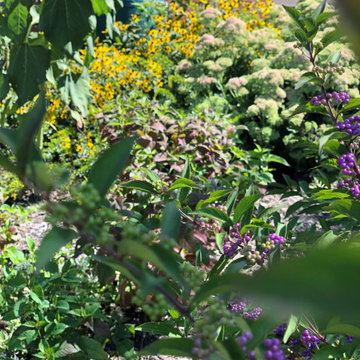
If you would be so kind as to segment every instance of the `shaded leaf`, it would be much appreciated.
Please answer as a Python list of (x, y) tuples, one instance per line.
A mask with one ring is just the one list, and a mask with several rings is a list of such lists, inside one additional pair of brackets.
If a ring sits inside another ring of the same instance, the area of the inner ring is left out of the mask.
[(28, 100), (32, 99), (39, 91), (39, 87), (46, 79), (46, 72), (50, 65), (50, 51), (41, 46), (31, 46), (28, 44), (19, 44), (11, 51), (10, 62), (8, 73), (9, 80), (18, 96), (17, 104), (22, 105)]
[(98, 159), (92, 167), (88, 176), (88, 181), (94, 185), (99, 192), (100, 196), (104, 197), (117, 177), (119, 173), (123, 170), (127, 162), (135, 140), (135, 138), (128, 137), (114, 145), (103, 153)]
[(124, 183), (121, 183), (121, 187), (125, 188), (138, 190), (143, 191), (149, 193), (155, 194), (157, 193), (152, 184), (146, 181), (140, 180), (135, 180)]
[(58, 250), (65, 245), (78, 236), (78, 234), (73, 230), (56, 227), (54, 227), (51, 231), (46, 234), (41, 243), (37, 252), (37, 257), (36, 266), (38, 270), (44, 267)]
[(250, 209), (251, 209), (256, 202), (261, 196), (260, 194), (254, 194), (256, 195), (251, 195), (244, 198), (240, 200), (235, 209), (233, 217), (233, 221), (235, 224), (239, 222), (242, 216)]
[(41, 13), (39, 26), (40, 30), (44, 32), (45, 37), (57, 48), (70, 54), (74, 51), (82, 47), (84, 38), (91, 30), (89, 22), (89, 18), (93, 11), (91, 0), (44, 0), (44, 4)]
[(139, 354), (140, 356), (145, 355), (166, 355), (183, 356), (187, 356), (191, 358), (193, 357), (192, 352), (194, 345), (194, 340), (186, 338), (174, 338), (172, 339), (162, 339), (157, 341), (153, 343), (141, 350)]

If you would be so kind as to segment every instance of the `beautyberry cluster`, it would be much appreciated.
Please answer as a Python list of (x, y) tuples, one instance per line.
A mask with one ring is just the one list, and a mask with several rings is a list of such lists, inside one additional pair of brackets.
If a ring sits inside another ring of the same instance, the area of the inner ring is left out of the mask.
[(191, 263), (187, 262), (183, 262), (180, 266), (181, 269), (184, 274), (184, 277), (187, 281), (192, 290), (197, 291), (200, 287), (203, 282), (206, 275), (206, 271), (200, 268), (194, 267)]
[(241, 225), (242, 224), (238, 223), (236, 225), (230, 228), (229, 236), (225, 236), (223, 247), (224, 254), (226, 257), (230, 257), (236, 254), (237, 253), (239, 248), (244, 249), (248, 244), (251, 239), (249, 230), (248, 232), (246, 232), (243, 236), (241, 233)]
[[(242, 351), (246, 354), (248, 350), (246, 345), (248, 341), (252, 339), (253, 338), (252, 334), (248, 331), (246, 331), (236, 338), (237, 343), (241, 346)], [(255, 353), (251, 351), (247, 355), (248, 359), (254, 359), (256, 358)]]
[(208, 305), (203, 316), (196, 321), (194, 325), (195, 341), (194, 347), (191, 352), (200, 359), (208, 359), (210, 354), (214, 352), (215, 348), (212, 344), (217, 335), (217, 329), (221, 326), (234, 326), (234, 322), (231, 314), (228, 310), (225, 303), (220, 299), (216, 297), (212, 297), (208, 299)]
[(230, 311), (232, 312), (241, 313), (241, 315), (245, 318), (253, 320), (257, 320), (261, 314), (263, 309), (259, 307), (251, 308), (248, 305), (248, 301), (247, 299), (243, 299), (243, 300), (237, 303), (231, 303), (230, 306)]
[(287, 326), (287, 324), (285, 323), (281, 323), (283, 324), (280, 324), (278, 328), (274, 330), (274, 334), (280, 336), (280, 337), (284, 336)]
[(354, 168), (356, 166), (356, 162), (355, 157), (353, 153), (347, 153), (349, 154), (344, 154), (340, 156), (337, 160), (337, 163), (340, 167), (345, 175), (354, 175), (354, 171), (351, 169)]
[(360, 132), (360, 117), (359, 115), (355, 115), (348, 118), (343, 121), (338, 121), (336, 124), (336, 128), (338, 128), (340, 130), (345, 131), (350, 135), (358, 135)]
[(315, 66), (313, 70), (320, 73), (325, 74), (323, 75), (329, 74), (333, 75), (336, 73), (340, 74), (341, 75), (343, 74), (345, 70), (344, 66), (341, 65), (336, 63), (331, 62), (327, 62), (324, 67), (316, 66)]
[[(200, 222), (199, 226), (202, 231), (206, 231), (212, 233), (217, 233), (221, 231), (221, 227), (218, 221), (217, 221), (213, 219), (209, 219), (211, 220), (207, 220), (207, 222), (203, 221)], [(220, 210), (226, 213), (227, 210), (225, 206), (224, 205), (220, 205), (210, 204), (210, 207), (219, 209)]]
[(267, 349), (264, 354), (264, 358), (266, 359), (281, 360), (286, 360), (285, 356), (283, 352), (280, 348), (281, 341), (279, 339), (275, 338), (273, 339), (267, 339), (264, 341), (264, 345)]
[(320, 343), (320, 341), (315, 335), (311, 335), (310, 331), (306, 329), (302, 332), (301, 338), (307, 348), (312, 348), (316, 346), (316, 345)]
[(242, 317), (253, 320), (257, 320), (261, 314), (262, 312), (262, 308), (258, 307), (257, 307), (253, 309), (254, 310), (244, 312)]
[(310, 104), (313, 106), (327, 105), (327, 102), (339, 104), (344, 103), (344, 104), (348, 104), (350, 100), (350, 96), (345, 92), (337, 92), (335, 91), (331, 93), (327, 93), (326, 95), (322, 94), (315, 96), (311, 99)]
[(157, 321), (160, 316), (164, 316), (168, 310), (168, 305), (166, 300), (164, 296), (160, 293), (156, 294), (156, 296), (150, 295), (144, 296), (139, 289), (136, 293), (132, 298), (132, 302), (142, 308), (144, 312), (148, 315), (151, 321)]
[(274, 234), (276, 233), (271, 233), (270, 235), (269, 233), (269, 238), (266, 242), (261, 244), (262, 248), (264, 249), (262, 253), (253, 250), (248, 253), (247, 257), (251, 262), (260, 264), (264, 263), (265, 260), (273, 249), (275, 249), (277, 243), (280, 243), (281, 248), (285, 241), (284, 237)]

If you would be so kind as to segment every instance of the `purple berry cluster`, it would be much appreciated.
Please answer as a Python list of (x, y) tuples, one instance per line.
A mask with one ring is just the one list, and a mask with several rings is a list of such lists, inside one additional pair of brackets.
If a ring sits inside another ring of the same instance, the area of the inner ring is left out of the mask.
[(348, 118), (343, 121), (338, 121), (336, 124), (336, 128), (338, 128), (340, 130), (345, 131), (350, 135), (358, 135), (360, 132), (360, 117), (359, 115), (355, 115)]
[(345, 175), (353, 175), (355, 174), (353, 170), (351, 169), (354, 168), (356, 166), (356, 162), (355, 157), (353, 153), (347, 153), (349, 154), (345, 154), (341, 155), (337, 160), (337, 163), (340, 167)]
[(245, 307), (246, 309), (247, 303), (245, 301), (241, 301), (238, 303), (234, 303), (230, 304), (230, 311), (235, 312), (240, 312), (244, 311)]
[(192, 354), (197, 357), (202, 359), (205, 360), (209, 359), (209, 355), (214, 352), (215, 348), (213, 344), (209, 344), (206, 348), (203, 348), (203, 343), (201, 337), (197, 337), (194, 342), (194, 346), (192, 350)]
[(346, 338), (346, 342), (348, 343), (352, 343), (353, 339), (353, 336), (348, 336), (347, 334)]
[[(213, 219), (211, 219), (206, 221), (201, 221), (198, 225), (203, 232), (218, 233), (221, 231), (221, 227), (218, 221)], [(210, 204), (209, 207), (216, 208), (226, 213), (227, 210), (225, 206), (224, 205), (220, 205)]]
[[(241, 346), (242, 351), (246, 354), (248, 350), (246, 345), (248, 341), (252, 339), (253, 338), (252, 334), (248, 331), (246, 331), (236, 338), (237, 343)], [(254, 352), (250, 352), (247, 354), (248, 358), (249, 359), (255, 359), (256, 357)]]
[(306, 329), (302, 331), (301, 339), (304, 344), (306, 348), (311, 349), (317, 346), (320, 342), (320, 341), (317, 336), (313, 335), (309, 332), (310, 331)]
[(239, 248), (242, 249), (248, 244), (251, 239), (249, 230), (248, 232), (246, 232), (243, 236), (241, 233), (241, 225), (242, 224), (238, 223), (236, 225), (230, 228), (229, 236), (226, 236), (224, 240), (223, 246), (223, 250), (224, 254), (226, 257), (230, 257), (236, 254), (237, 253)]
[(345, 92), (337, 92), (335, 91), (331, 93), (327, 93), (326, 95), (322, 94), (315, 96), (311, 99), (310, 104), (313, 106), (327, 105), (328, 100), (330, 103), (333, 102), (338, 104), (345, 103), (343, 104), (348, 104), (350, 100), (350, 96)]
[(283, 352), (280, 348), (281, 341), (279, 339), (275, 338), (273, 339), (267, 339), (264, 341), (264, 345), (267, 349), (264, 354), (264, 358), (266, 359), (281, 360), (286, 360), (286, 358)]
[(230, 306), (230, 311), (233, 312), (241, 313), (241, 315), (245, 318), (253, 320), (257, 320), (258, 319), (262, 312), (262, 308), (260, 307), (251, 308), (248, 304), (249, 301), (246, 299), (242, 299), (240, 302), (236, 303), (231, 303)]
[(356, 179), (347, 178), (339, 181), (337, 187), (340, 189), (344, 189), (342, 188), (348, 189), (352, 195), (353, 196), (358, 199), (360, 199), (360, 185)]
[[(269, 238), (266, 242), (261, 244), (262, 248), (264, 249), (262, 253), (257, 257), (260, 257), (260, 259), (255, 259), (256, 262), (260, 264), (264, 262), (264, 261), (272, 250), (275, 248), (276, 244), (280, 243), (281, 248), (285, 241), (284, 237), (277, 235), (274, 233), (269, 233)], [(254, 259), (254, 255), (250, 256), (250, 260), (254, 262), (253, 259)]]
[(262, 308), (258, 307), (255, 307), (254, 309), (250, 311), (246, 311), (243, 313), (243, 317), (249, 319), (253, 320), (257, 320), (261, 314), (262, 312)]
[(285, 323), (281, 323), (283, 324), (280, 324), (278, 328), (274, 330), (274, 334), (281, 337), (284, 336), (287, 326), (287, 324)]

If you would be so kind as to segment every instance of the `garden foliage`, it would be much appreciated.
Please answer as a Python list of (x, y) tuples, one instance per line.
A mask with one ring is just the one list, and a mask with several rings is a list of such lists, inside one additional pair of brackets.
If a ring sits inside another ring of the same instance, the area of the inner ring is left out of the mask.
[[(40, 1), (4, 1), (0, 21), (3, 61), (0, 92), (3, 100), (0, 134), (0, 165), (41, 198), (51, 228), (37, 249), (33, 239), (27, 238), (28, 250), (21, 251), (12, 244), (11, 224), (1, 217), (0, 296), (1, 318), (0, 359), (107, 359), (116, 355), (129, 359), (151, 354), (181, 355), (197, 359), (358, 359), (360, 326), (358, 318), (359, 228), (360, 169), (358, 165), (359, 105), (358, 66), (350, 50), (340, 48), (341, 33), (336, 28), (336, 11), (325, 3), (300, 1), (297, 8), (271, 6), (270, 1), (194, 1), (186, 5), (173, 2), (153, 6), (144, 2), (128, 24), (115, 22), (118, 2), (111, 0), (46, 0)], [(290, 165), (308, 164), (291, 155), (300, 144), (305, 157), (316, 163), (316, 169), (305, 168), (310, 182), (296, 181), (284, 175), (284, 184), (275, 184), (269, 162)], [(280, 206), (265, 208), (261, 201), (265, 190), (284, 199), (296, 195), (301, 198), (280, 215)], [(96, 19), (105, 14), (107, 26), (102, 40), (95, 37)], [(317, 218), (317, 223), (303, 230), (303, 214)]]

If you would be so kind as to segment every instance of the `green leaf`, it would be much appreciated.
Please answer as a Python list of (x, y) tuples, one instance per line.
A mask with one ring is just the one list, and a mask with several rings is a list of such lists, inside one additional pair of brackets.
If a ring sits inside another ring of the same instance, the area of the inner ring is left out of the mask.
[(323, 149), (326, 144), (331, 138), (335, 137), (337, 133), (335, 132), (331, 132), (331, 133), (321, 136), (319, 142), (319, 146), (318, 155), (321, 156)]
[(70, 98), (74, 106), (78, 108), (83, 116), (88, 115), (88, 106), (90, 102), (92, 97), (91, 93), (90, 78), (87, 70), (85, 67), (80, 74), (69, 73), (62, 77), (59, 81), (58, 86), (61, 93), (61, 98), (66, 104)]
[(330, 357), (330, 355), (332, 359), (337, 358), (341, 359), (343, 356), (343, 352), (338, 347), (334, 347), (329, 345), (324, 347), (319, 350), (313, 355), (312, 360), (328, 360)]
[(3, 100), (8, 95), (9, 89), (9, 83), (8, 76), (6, 75), (0, 74), (0, 100)]
[(9, 158), (1, 154), (0, 155), (0, 166), (7, 170), (8, 171), (13, 173), (18, 176), (20, 175), (19, 169), (8, 159)]
[(31, 46), (28, 44), (19, 44), (11, 52), (9, 69), (8, 70), (8, 74), (9, 80), (18, 96), (17, 103), (22, 106), (27, 100), (29, 100), (39, 93), (39, 87), (46, 79), (46, 72), (50, 65), (50, 51), (41, 46)]
[(335, 212), (337, 214), (344, 215), (356, 220), (360, 221), (360, 203), (356, 200), (344, 199), (340, 199), (342, 200), (337, 200), (333, 203), (328, 206), (324, 207), (324, 210), (327, 210), (331, 212)]
[(102, 15), (108, 13), (110, 9), (109, 8), (107, 4), (106, 0), (91, 0), (92, 6), (94, 11), (96, 15)]
[(345, 111), (355, 108), (360, 107), (360, 98), (352, 98), (354, 99), (350, 99), (349, 103), (347, 104), (343, 107), (343, 111)]
[[(184, 187), (179, 189), (177, 193), (176, 199), (181, 203), (179, 204), (183, 204), (190, 192), (192, 187), (191, 186), (189, 187)], [(189, 156), (187, 156), (185, 162), (184, 167), (182, 171), (181, 175), (183, 179), (190, 179), (191, 171)]]
[(10, 14), (8, 18), (8, 26), (11, 31), (16, 35), (20, 35), (26, 31), (27, 25), (28, 11), (26, 7), (20, 3), (19, 3)]
[(89, 17), (93, 12), (91, 0), (44, 0), (44, 4), (41, 11), (39, 26), (40, 30), (44, 32), (45, 37), (57, 48), (72, 55), (74, 50), (80, 49), (83, 45), (84, 38), (91, 30), (89, 22)]
[(76, 342), (79, 347), (89, 356), (89, 358), (96, 360), (101, 360), (108, 359), (108, 355), (106, 353), (103, 349), (101, 344), (97, 341), (88, 337), (84, 336), (80, 336), (80, 337), (76, 339)]
[(157, 341), (153, 343), (141, 350), (139, 354), (140, 356), (147, 355), (164, 355), (183, 356), (187, 356), (191, 358), (193, 357), (192, 352), (194, 345), (194, 340), (185, 338), (174, 338), (172, 339), (162, 339)]
[(296, 330), (299, 324), (300, 320), (300, 318), (299, 317), (292, 314), (290, 316), (289, 322), (288, 320), (287, 327), (285, 333), (283, 337), (283, 342), (286, 343), (290, 337)]
[(232, 222), (231, 221), (228, 215), (219, 209), (211, 207), (206, 207), (208, 208), (203, 208), (192, 212), (189, 214), (193, 215), (197, 215), (213, 219), (221, 222), (224, 223), (230, 224)]
[(243, 215), (250, 209), (253, 207), (256, 202), (261, 196), (260, 194), (256, 194), (248, 196), (240, 200), (236, 207), (234, 212), (233, 219), (234, 224), (238, 223)]
[(297, 83), (295, 87), (295, 90), (297, 90), (301, 88), (304, 85), (309, 82), (317, 83), (317, 84), (321, 85), (323, 84), (323, 80), (317, 77), (316, 76), (313, 72), (307, 72), (303, 74), (300, 79)]
[(120, 186), (124, 188), (139, 190), (145, 192), (153, 194), (155, 194), (157, 193), (152, 184), (146, 181), (140, 180), (134, 180), (127, 182), (123, 183), (122, 182)]
[(191, 180), (186, 178), (180, 178), (179, 180), (178, 178), (168, 190), (168, 192), (170, 192), (176, 189), (181, 188), (199, 188), (201, 187)]
[(88, 181), (94, 185), (99, 192), (100, 196), (104, 197), (120, 172), (124, 169), (130, 155), (135, 139), (130, 137), (122, 140), (104, 152), (92, 167), (88, 176)]
[(175, 202), (169, 202), (165, 207), (161, 221), (161, 234), (166, 237), (174, 239), (177, 239), (179, 234), (180, 224), (180, 215), (179, 211)]
[(291, 18), (295, 21), (298, 26), (303, 30), (306, 30), (305, 24), (304, 23), (302, 14), (297, 10), (293, 7), (285, 6), (283, 4), (283, 7)]
[(36, 268), (39, 269), (43, 268), (49, 261), (58, 250), (65, 245), (78, 236), (78, 234), (73, 230), (56, 227), (54, 227), (51, 231), (47, 233), (43, 239), (37, 252)]
[(141, 168), (142, 171), (145, 172), (145, 173), (149, 178), (152, 182), (157, 183), (155, 182), (161, 181), (160, 177), (157, 174), (150, 170), (145, 168)]
[(170, 250), (165, 249), (161, 244), (154, 244), (152, 247), (158, 258), (161, 263), (161, 267), (166, 270), (166, 274), (173, 278), (174, 280), (183, 285), (186, 284), (182, 276), (182, 273), (180, 269), (179, 264), (183, 262), (182, 258), (174, 252)]
[(350, 324), (336, 323), (338, 324), (333, 324), (328, 326), (322, 333), (327, 334), (332, 334), (330, 333), (337, 334), (343, 334), (356, 337), (360, 337), (360, 328)]
[(4, 251), (4, 255), (2, 255), (6, 258), (10, 258), (11, 261), (16, 265), (18, 265), (24, 262), (25, 257), (23, 252), (15, 248), (17, 247), (14, 246), (8, 246), (10, 247), (6, 247)]
[(315, 22), (317, 26), (319, 26), (324, 23), (329, 19), (335, 15), (335, 13), (333, 12), (327, 12), (320, 14), (317, 18), (316, 16)]
[[(266, 303), (272, 306), (272, 313), (277, 314), (276, 306), (285, 314), (289, 311), (294, 312), (306, 310), (316, 311), (319, 318), (337, 315), (345, 317), (359, 318), (360, 310), (358, 306), (358, 299), (360, 295), (360, 288), (353, 286), (357, 281), (360, 270), (360, 248), (348, 248), (344, 246), (333, 246), (309, 253), (307, 257), (282, 262), (266, 271), (259, 271), (251, 276), (236, 274), (227, 274), (215, 277), (203, 285), (193, 298), (192, 305), (197, 304), (206, 299), (213, 294), (230, 291), (235, 292), (239, 291), (244, 296), (251, 296), (261, 305)], [(283, 305), (286, 304), (286, 311)]]
[(299, 41), (302, 45), (306, 45), (308, 40), (306, 33), (302, 30), (296, 30), (294, 34), (295, 36)]
[(349, 197), (349, 194), (331, 189), (327, 189), (325, 190), (321, 190), (312, 195), (311, 198), (315, 200), (323, 200), (340, 199)]
[(283, 158), (279, 156), (271, 154), (268, 159), (269, 162), (274, 162), (279, 163), (286, 166), (290, 166), (290, 164)]
[(314, 13), (313, 14), (313, 19), (316, 21), (319, 16), (324, 12), (327, 2), (327, 0), (322, 0), (322, 1), (316, 9)]
[(164, 322), (152, 322), (141, 324), (142, 325), (136, 327), (135, 330), (138, 331), (149, 332), (153, 334), (165, 335), (169, 336), (170, 335), (182, 336), (182, 335), (181, 331), (177, 328), (174, 327), (171, 323), (167, 321), (162, 321)]
[(339, 40), (343, 37), (342, 33), (338, 30), (336, 29), (326, 34), (321, 40), (321, 42), (323, 46), (323, 48), (325, 48), (332, 43)]
[(45, 115), (46, 108), (45, 101), (45, 94), (41, 93), (35, 105), (29, 113), (25, 114), (21, 120), (17, 136), (16, 151), (16, 156), (18, 164), (19, 169), (22, 174), (25, 172), (25, 168), (29, 161), (34, 160), (38, 161), (38, 151), (34, 150), (34, 140), (37, 134), (40, 129), (43, 119)]
[(28, 249), (31, 253), (32, 252), (34, 251), (36, 246), (34, 241), (31, 237), (27, 236), (26, 235), (26, 240)]

